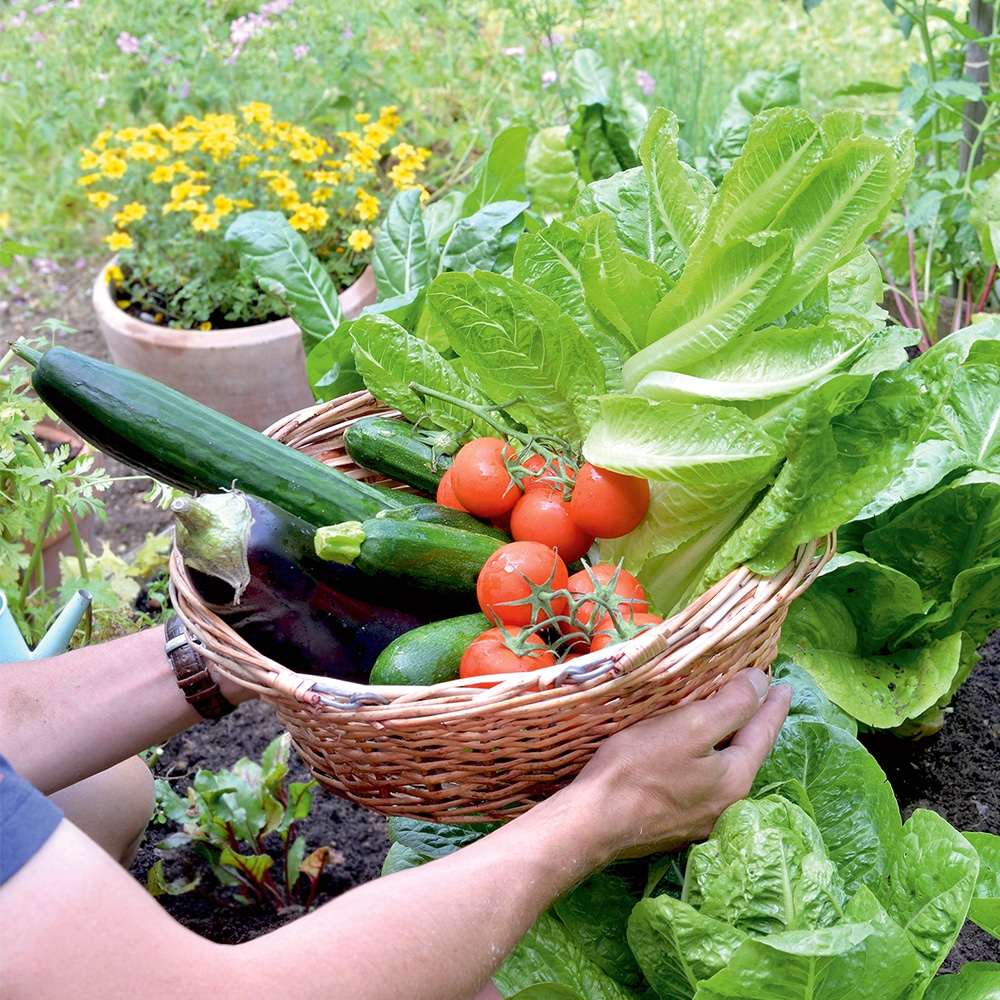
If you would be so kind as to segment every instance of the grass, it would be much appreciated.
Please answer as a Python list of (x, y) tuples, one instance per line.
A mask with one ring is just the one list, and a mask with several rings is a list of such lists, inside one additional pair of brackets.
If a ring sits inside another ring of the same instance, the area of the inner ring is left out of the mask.
[[(751, 69), (774, 70), (793, 60), (802, 63), (803, 104), (819, 111), (838, 103), (836, 89), (864, 78), (895, 81), (916, 50), (899, 35), (879, 0), (827, 0), (809, 16), (796, 0), (725, 0), (709, 5), (693, 1), (593, 0), (471, 0), (460, 7), (445, 0), (359, 0), (348, 6), (332, 0), (281, 0), (259, 7), (236, 0), (68, 0), (35, 6), (16, 0), (0, 6), (0, 163), (0, 236), (38, 247), (39, 259), (102, 261), (101, 222), (76, 184), (78, 147), (89, 144), (100, 129), (226, 110), (251, 99), (271, 102), (280, 116), (313, 129), (343, 127), (357, 105), (397, 104), (415, 139), (436, 151), (430, 180), (441, 187), (457, 179), (500, 127), (515, 121), (536, 127), (566, 119), (559, 83), (543, 85), (545, 70), (563, 71), (574, 46), (593, 45), (617, 71), (623, 92), (647, 105), (672, 107), (684, 122), (684, 137), (696, 152), (703, 151), (732, 87)], [(270, 15), (237, 49), (233, 41), (263, 10)], [(642, 94), (635, 76), (642, 69), (656, 82), (651, 95)]]

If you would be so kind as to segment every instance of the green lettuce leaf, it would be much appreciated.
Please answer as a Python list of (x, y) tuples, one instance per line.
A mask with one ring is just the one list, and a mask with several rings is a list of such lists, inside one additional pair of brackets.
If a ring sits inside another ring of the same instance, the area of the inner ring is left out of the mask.
[(890, 861), (886, 907), (890, 915), (904, 930), (917, 954), (919, 966), (911, 988), (913, 996), (921, 996), (951, 949), (965, 920), (976, 885), (979, 867), (977, 850), (945, 820), (930, 810), (917, 809), (904, 825), (902, 836)]
[(721, 971), (748, 935), (725, 921), (704, 915), (692, 905), (668, 895), (642, 899), (634, 908), (628, 923), (628, 943), (638, 962), (646, 979), (661, 1000), (690, 1000), (694, 995), (699, 983)]
[(723, 920), (749, 935), (770, 935), (785, 931), (826, 927), (841, 919), (846, 898), (842, 882), (826, 851), (822, 835), (815, 822), (799, 807), (785, 799), (774, 795), (735, 803), (720, 816), (708, 841), (693, 846), (689, 852), (683, 898), (705, 916)]
[(380, 299), (405, 294), (416, 288), (427, 287), (432, 277), (432, 259), (428, 243), (420, 201), (420, 190), (416, 188), (399, 193), (390, 203), (380, 227), (373, 253), (372, 263)]
[(990, 962), (968, 962), (962, 966), (958, 973), (935, 977), (928, 985), (922, 1000), (995, 1000), (1000, 993), (1000, 963)]
[(969, 908), (968, 918), (994, 937), (1000, 940), (1000, 836), (983, 832), (967, 832), (963, 835), (977, 851), (980, 863), (978, 878)]
[(545, 911), (492, 977), (502, 996), (509, 997), (533, 985), (557, 983), (574, 989), (584, 997), (605, 1000), (637, 1000), (636, 994), (603, 972), (576, 942), (559, 919), (550, 911)]

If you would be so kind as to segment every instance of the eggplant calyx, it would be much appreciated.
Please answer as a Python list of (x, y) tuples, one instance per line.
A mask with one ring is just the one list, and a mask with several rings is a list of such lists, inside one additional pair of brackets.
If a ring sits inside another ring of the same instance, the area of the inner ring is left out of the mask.
[(360, 554), (362, 544), (366, 537), (362, 523), (358, 521), (346, 521), (338, 524), (318, 528), (314, 537), (315, 550), (318, 557), (323, 560), (348, 565), (353, 564)]
[(175, 516), (175, 542), (186, 566), (224, 581), (234, 589), (233, 603), (238, 603), (251, 578), (248, 560), (250, 529), (253, 520), (250, 507), (244, 495), (236, 491), (194, 497), (179, 497), (172, 502), (171, 509)]

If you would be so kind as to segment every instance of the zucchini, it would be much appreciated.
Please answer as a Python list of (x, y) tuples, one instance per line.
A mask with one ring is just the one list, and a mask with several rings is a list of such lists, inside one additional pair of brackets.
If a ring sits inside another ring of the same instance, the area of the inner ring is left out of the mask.
[(70, 427), (98, 450), (185, 492), (213, 492), (234, 487), (272, 502), (313, 525), (373, 517), (380, 510), (409, 505), (393, 491), (360, 482), (295, 449), (274, 440), (153, 379), (61, 347), (54, 347), (42, 353), (22, 345), (13, 345), (15, 353), (33, 366), (32, 385), (39, 397)]
[(430, 685), (457, 679), (463, 654), (473, 640), (493, 624), (481, 613), (474, 613), (425, 624), (405, 633), (394, 640), (378, 655), (368, 681), (374, 685)]
[(455, 436), (444, 431), (427, 431), (418, 428), (403, 419), (379, 416), (372, 416), (358, 419), (344, 433), (344, 446), (347, 453), (359, 466), (380, 473), (433, 496), (444, 473), (450, 465), (458, 444)]
[(387, 509), (378, 513), (375, 517), (406, 521), (412, 521), (439, 524), (454, 528), (473, 532), (497, 539), (505, 543), (511, 541), (510, 535), (494, 525), (469, 513), (434, 502), (425, 502), (409, 507), (391, 510)]
[(419, 587), (436, 592), (448, 600), (465, 602), (464, 606), (448, 608), (452, 613), (475, 609), (476, 579), (485, 562), (504, 542), (492, 537), (439, 524), (375, 516), (363, 522), (350, 521), (318, 528), (315, 538), (316, 551), (321, 559), (352, 565), (368, 575), (385, 579), (387, 586)]

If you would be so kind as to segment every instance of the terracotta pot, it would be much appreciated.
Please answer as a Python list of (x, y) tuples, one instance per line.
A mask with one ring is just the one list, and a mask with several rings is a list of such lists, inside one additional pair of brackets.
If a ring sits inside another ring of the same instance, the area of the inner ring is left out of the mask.
[[(69, 527), (64, 521), (59, 531), (47, 537), (43, 544), (42, 565), (46, 591), (51, 592), (57, 589), (60, 583), (60, 555), (71, 556), (75, 554), (73, 539)], [(40, 441), (56, 446), (69, 443), (71, 457), (92, 452), (91, 447), (73, 432), (61, 425), (55, 425), (46, 421), (35, 426), (35, 437)], [(91, 511), (82, 518), (76, 518), (76, 524), (81, 538), (93, 551), (97, 518)]]
[[(114, 364), (151, 377), (260, 431), (278, 419), (315, 402), (306, 374), (305, 357), (300, 330), (291, 318), (234, 329), (205, 331), (173, 329), (141, 321), (120, 309), (112, 299), (102, 271), (93, 287), (92, 300), (99, 326)], [(376, 298), (374, 275), (369, 267), (355, 284), (339, 295), (345, 317), (352, 318)]]

